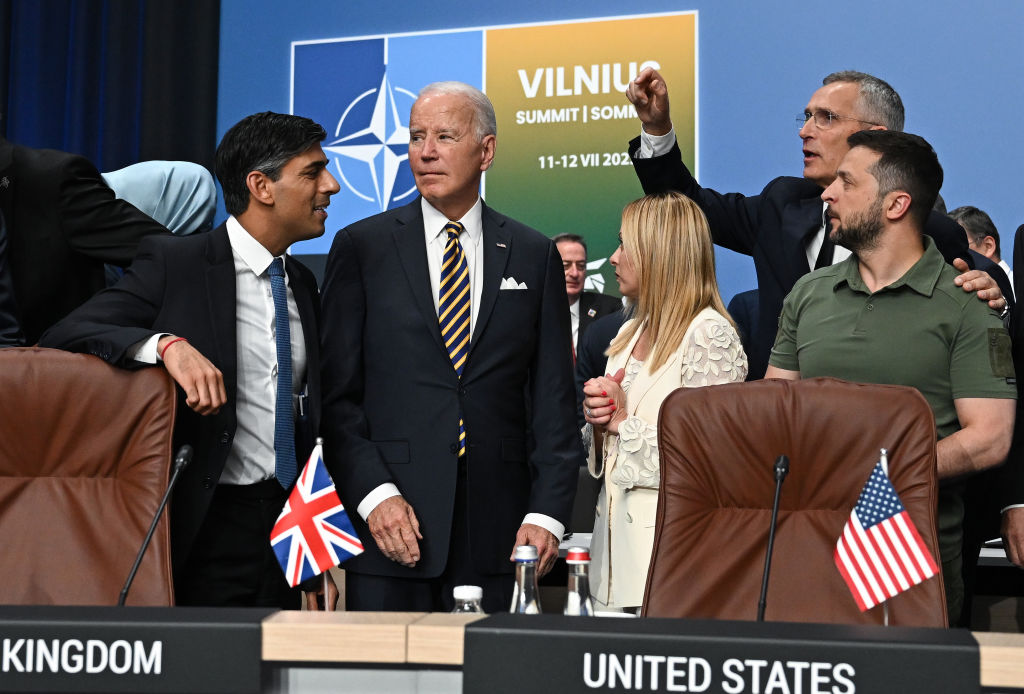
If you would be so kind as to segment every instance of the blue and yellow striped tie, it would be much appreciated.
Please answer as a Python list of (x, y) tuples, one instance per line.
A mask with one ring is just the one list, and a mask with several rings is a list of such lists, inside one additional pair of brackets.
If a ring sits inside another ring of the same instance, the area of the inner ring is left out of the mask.
[[(459, 234), (465, 230), (461, 223), (449, 222), (444, 227), (448, 237), (444, 252), (440, 278), (438, 316), (442, 337), (456, 373), (461, 377), (470, 346), (471, 301), (468, 265), (463, 249), (459, 241)], [(461, 411), (459, 415), (459, 457), (464, 456), (466, 452), (466, 433)]]

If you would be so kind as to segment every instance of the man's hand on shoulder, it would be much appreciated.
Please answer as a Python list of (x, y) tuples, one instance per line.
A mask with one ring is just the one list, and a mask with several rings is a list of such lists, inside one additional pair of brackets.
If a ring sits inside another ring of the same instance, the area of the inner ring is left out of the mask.
[(549, 531), (537, 525), (525, 523), (520, 526), (517, 533), (512, 555), (510, 555), (510, 561), (513, 561), (515, 547), (522, 545), (532, 545), (538, 548), (538, 565), (537, 576), (541, 577), (548, 573), (553, 567), (559, 551), (559, 540)]
[(952, 265), (962, 273), (954, 279), (955, 284), (967, 292), (976, 292), (979, 300), (987, 301), (991, 308), (1001, 311), (1008, 305), (1002, 294), (998, 285), (994, 279), (984, 271), (969, 269), (966, 262), (961, 258), (955, 258)]
[(422, 538), (417, 517), (411, 505), (401, 496), (392, 496), (379, 503), (368, 515), (367, 523), (373, 537), (384, 556), (407, 567), (414, 567), (421, 557), (418, 542)]
[(168, 372), (186, 393), (186, 404), (200, 415), (216, 414), (226, 402), (226, 393), (222, 373), (203, 355), (185, 340), (169, 335), (160, 339), (157, 346), (158, 351)]
[(643, 70), (629, 84), (626, 91), (626, 96), (634, 106), (643, 125), (644, 131), (651, 135), (659, 136), (668, 134), (672, 130), (668, 91), (664, 79), (655, 69), (648, 67)]

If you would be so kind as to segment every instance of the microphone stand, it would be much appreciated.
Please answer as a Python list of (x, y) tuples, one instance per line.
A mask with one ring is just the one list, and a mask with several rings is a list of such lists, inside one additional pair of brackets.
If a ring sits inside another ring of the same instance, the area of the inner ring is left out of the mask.
[(191, 460), (193, 453), (193, 448), (186, 444), (180, 448), (173, 463), (173, 470), (168, 486), (158, 507), (146, 535), (138, 552), (133, 565), (124, 586), (121, 590), (117, 604), (118, 608), (124, 606), (129, 591), (145, 553), (147, 550), (159, 521), (180, 474)]
[(757, 622), (763, 622), (766, 605), (766, 598), (777, 520), (782, 484), (789, 471), (789, 460), (787, 456), (781, 454), (774, 463), (774, 475), (776, 483), (764, 569), (757, 615)]

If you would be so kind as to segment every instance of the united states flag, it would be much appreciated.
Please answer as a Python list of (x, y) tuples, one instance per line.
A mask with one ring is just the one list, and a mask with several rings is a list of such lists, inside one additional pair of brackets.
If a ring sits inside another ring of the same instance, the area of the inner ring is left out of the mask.
[(313, 451), (271, 532), (270, 542), (289, 584), (294, 587), (305, 580), (322, 573), (331, 567), (363, 552), (363, 546), (356, 534), (323, 462), (322, 445), (318, 442)]
[(865, 611), (932, 577), (937, 571), (937, 566), (890, 482), (883, 466), (884, 459), (876, 464), (845, 526), (834, 552), (834, 560), (861, 611)]

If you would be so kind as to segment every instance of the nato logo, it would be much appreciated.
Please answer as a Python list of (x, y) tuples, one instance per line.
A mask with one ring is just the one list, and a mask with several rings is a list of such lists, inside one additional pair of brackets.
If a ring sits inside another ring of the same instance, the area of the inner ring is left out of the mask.
[(477, 30), (294, 43), (292, 65), (292, 113), (308, 117), (323, 125), (328, 134), (322, 146), (330, 162), (329, 168), (342, 188), (332, 199), (328, 211), (328, 232), (321, 238), (296, 244), (292, 252), (302, 254), (328, 253), (335, 231), (357, 220), (412, 202), (418, 196), (408, 162), (409, 112), (420, 89), (433, 81), (456, 80), (482, 87), (483, 32)]

